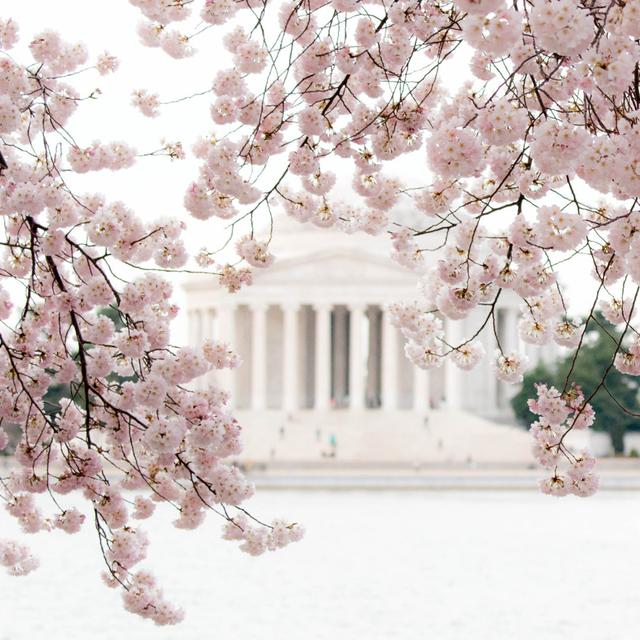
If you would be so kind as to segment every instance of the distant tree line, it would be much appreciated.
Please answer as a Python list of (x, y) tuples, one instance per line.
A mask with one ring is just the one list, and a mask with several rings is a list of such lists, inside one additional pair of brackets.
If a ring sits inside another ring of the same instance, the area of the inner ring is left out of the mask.
[[(639, 387), (637, 378), (620, 372), (613, 366), (606, 376), (605, 385), (591, 401), (596, 413), (595, 430), (607, 432), (611, 439), (612, 447), (617, 455), (624, 452), (624, 434), (628, 431), (640, 431), (640, 418), (631, 414), (640, 414)], [(616, 350), (616, 343), (621, 333), (599, 313), (589, 325), (583, 347), (579, 352), (572, 372), (570, 380), (581, 386), (586, 398), (597, 387)], [(511, 400), (512, 407), (519, 422), (526, 426), (536, 418), (528, 409), (527, 400), (535, 396), (535, 383), (542, 380), (562, 391), (574, 358), (571, 354), (550, 365), (542, 363), (528, 372), (525, 376), (520, 390)]]

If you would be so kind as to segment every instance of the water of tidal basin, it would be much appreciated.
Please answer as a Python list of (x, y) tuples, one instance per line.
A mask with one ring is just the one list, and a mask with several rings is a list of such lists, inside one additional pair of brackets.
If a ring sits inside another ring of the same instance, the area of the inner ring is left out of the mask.
[[(27, 578), (0, 577), (0, 640), (191, 640), (223, 638), (233, 640), (383, 640), (430, 638), (434, 640), (574, 640), (615, 640), (635, 636), (640, 625), (640, 492), (605, 492), (589, 500), (555, 500), (530, 492), (334, 492), (264, 491), (253, 501), (253, 511), (262, 515), (288, 514), (306, 524), (309, 533), (302, 543), (260, 558), (248, 557), (220, 538), (214, 520), (195, 532), (183, 532), (172, 528), (168, 512), (160, 515), (149, 529), (152, 546), (146, 566), (152, 567), (165, 584), (167, 592), (187, 609), (187, 618), (179, 628), (158, 628), (121, 610), (118, 594), (102, 585), (92, 529), (72, 537), (61, 533), (29, 538), (33, 548), (42, 558), (42, 568)], [(2, 538), (13, 533), (13, 525), (3, 513), (0, 517)]]

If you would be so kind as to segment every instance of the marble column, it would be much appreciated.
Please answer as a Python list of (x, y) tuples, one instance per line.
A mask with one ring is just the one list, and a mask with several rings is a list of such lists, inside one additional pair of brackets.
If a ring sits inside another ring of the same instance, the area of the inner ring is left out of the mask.
[(316, 330), (315, 333), (315, 365), (316, 369), (315, 374), (315, 391), (314, 408), (318, 410), (326, 410), (330, 408), (331, 402), (331, 307), (328, 305), (315, 305)]
[(369, 306), (367, 312), (369, 327), (366, 394), (366, 406), (369, 408), (379, 408), (380, 404), (381, 372), (381, 322), (379, 306)]
[(356, 410), (361, 410), (364, 406), (364, 397), (366, 370), (366, 352), (363, 341), (364, 337), (365, 309), (364, 305), (349, 305), (350, 341), (349, 390), (350, 408)]
[[(445, 362), (445, 392), (446, 408), (458, 410), (462, 408), (462, 377), (460, 369), (455, 365), (450, 355)], [(462, 335), (462, 324), (464, 320), (456, 320), (446, 319), (446, 339), (448, 344), (452, 347), (459, 346), (464, 339)]]
[[(519, 318), (519, 312), (517, 308), (504, 308), (503, 336), (501, 336), (502, 346), (506, 354), (514, 352), (518, 354), (522, 353), (518, 328)], [(502, 382), (503, 393), (500, 399), (501, 409), (509, 409), (509, 400), (517, 393), (518, 385), (511, 384)]]
[(256, 304), (251, 306), (252, 320), (252, 359), (251, 382), (251, 408), (254, 410), (264, 410), (266, 407), (266, 375), (267, 371), (266, 344), (266, 319), (267, 305), (263, 304)]
[(382, 313), (382, 405), (385, 410), (394, 410), (398, 408), (398, 338), (395, 327), (391, 324), (388, 311), (385, 308)]
[(207, 311), (204, 309), (200, 309), (198, 312), (198, 327), (197, 342), (198, 346), (201, 346), (205, 338), (206, 327), (207, 315)]
[(199, 309), (192, 309), (189, 313), (189, 344), (195, 347), (199, 347), (202, 342), (202, 326), (203, 312)]
[[(199, 345), (200, 321), (200, 311), (197, 309), (193, 309), (188, 312), (188, 345), (197, 348)], [(196, 379), (193, 383), (193, 389), (201, 389), (201, 379)]]
[(484, 385), (485, 395), (484, 400), (485, 410), (488, 415), (496, 413), (498, 408), (497, 389), (499, 381), (496, 376), (494, 365), (496, 358), (496, 354), (497, 346), (491, 322), (483, 329), (482, 340), (486, 354), (484, 359), (479, 365), (483, 370), (485, 381)]
[(519, 311), (515, 308), (505, 308), (503, 311), (503, 316), (504, 320), (503, 325), (503, 334), (501, 337), (502, 347), (506, 353), (514, 352), (518, 353), (520, 349), (520, 341), (518, 328), (519, 316)]
[(187, 318), (188, 328), (187, 327), (188, 334), (188, 338), (187, 342), (189, 346), (196, 346), (196, 310), (189, 310), (187, 314)]
[[(215, 341), (226, 343), (233, 351), (235, 348), (235, 340), (236, 328), (235, 324), (236, 314), (236, 308), (231, 305), (224, 305), (217, 308), (217, 320), (214, 333)], [(229, 404), (233, 408), (236, 404), (236, 395), (237, 391), (236, 382), (236, 371), (232, 369), (223, 369), (216, 372), (219, 383), (222, 388), (229, 392), (230, 396)]]
[(299, 306), (295, 305), (284, 305), (283, 310), (284, 319), (283, 336), (283, 401), (282, 406), (285, 411), (294, 411), (298, 409), (299, 405), (298, 397), (299, 393), (298, 351), (299, 341), (298, 330), (299, 326), (298, 317)]
[(345, 407), (348, 391), (348, 361), (349, 357), (348, 326), (348, 322), (347, 309), (343, 306), (335, 306), (333, 313), (333, 338), (332, 342), (333, 358), (333, 396), (336, 407)]
[(216, 313), (214, 308), (210, 308), (206, 310), (206, 322), (205, 326), (204, 339), (213, 339), (215, 335), (216, 325)]
[(430, 371), (418, 367), (414, 367), (413, 390), (413, 409), (421, 413), (425, 413), (430, 410), (430, 398), (431, 394), (430, 385)]
[[(210, 340), (214, 339), (216, 327), (216, 316), (215, 309), (209, 308), (204, 311), (204, 323), (203, 340)], [(207, 374), (206, 378), (209, 383), (216, 383), (216, 371), (212, 371)]]

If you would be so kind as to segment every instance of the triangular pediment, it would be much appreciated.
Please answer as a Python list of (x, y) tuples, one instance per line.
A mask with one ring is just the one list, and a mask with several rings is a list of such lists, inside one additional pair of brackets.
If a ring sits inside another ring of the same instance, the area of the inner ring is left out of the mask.
[(333, 249), (323, 249), (307, 254), (278, 259), (267, 269), (253, 269), (253, 284), (231, 295), (219, 283), (215, 276), (191, 277), (184, 285), (185, 290), (193, 297), (190, 302), (196, 306), (205, 304), (203, 300), (210, 302), (215, 299), (233, 299), (236, 304), (251, 304), (262, 299), (267, 300), (289, 299), (297, 301), (341, 298), (345, 300), (364, 298), (368, 300), (381, 299), (400, 299), (414, 296), (418, 276), (383, 254), (340, 246)]
[(363, 251), (341, 248), (325, 250), (302, 256), (278, 260), (268, 269), (254, 271), (254, 283), (256, 287), (265, 286), (297, 284), (319, 285), (354, 283), (377, 285), (415, 283), (416, 276), (401, 266), (393, 262), (390, 257), (382, 256)]

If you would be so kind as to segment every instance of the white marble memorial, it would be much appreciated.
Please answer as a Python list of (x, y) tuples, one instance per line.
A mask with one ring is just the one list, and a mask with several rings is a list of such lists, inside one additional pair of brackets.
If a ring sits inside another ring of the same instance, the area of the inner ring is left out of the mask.
[[(483, 417), (503, 419), (510, 417), (509, 398), (514, 389), (496, 380), (488, 357), (474, 370), (465, 373), (450, 365), (429, 371), (416, 370), (404, 356), (402, 338), (389, 321), (386, 304), (416, 298), (416, 276), (390, 260), (388, 239), (315, 228), (285, 218), (276, 220), (272, 251), (277, 259), (269, 269), (254, 271), (254, 284), (233, 295), (220, 288), (214, 279), (194, 278), (186, 283), (190, 344), (197, 345), (210, 336), (229, 343), (242, 356), (243, 364), (236, 372), (220, 371), (217, 381), (231, 392), (235, 410), (264, 413), (276, 411), (304, 420), (328, 412), (341, 412), (343, 421), (353, 414), (361, 418), (362, 412), (408, 412), (421, 415), (442, 408), (467, 411)], [(517, 331), (518, 300), (505, 291), (498, 304), (497, 327), (503, 345), (512, 350), (520, 347)], [(471, 335), (482, 322), (483, 310), (478, 310), (463, 321), (445, 324), (448, 341), (457, 343)], [(481, 336), (488, 354), (493, 355), (496, 346), (491, 327), (487, 326)], [(533, 364), (543, 356), (541, 349), (527, 349)]]

